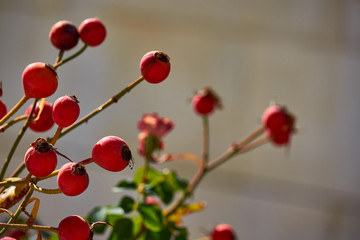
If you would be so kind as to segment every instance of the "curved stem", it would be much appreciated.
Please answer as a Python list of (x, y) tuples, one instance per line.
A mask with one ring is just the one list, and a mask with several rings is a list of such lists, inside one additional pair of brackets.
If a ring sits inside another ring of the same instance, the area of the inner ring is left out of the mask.
[(63, 192), (59, 189), (48, 189), (39, 187), (35, 184), (31, 183), (30, 186), (30, 188), (34, 189), (36, 191), (46, 194), (59, 194)]
[(18, 122), (19, 122), (28, 118), (28, 116), (27, 115), (24, 115), (20, 116), (14, 119), (7, 123), (3, 124), (0, 128), (0, 132), (4, 132), (5, 130)]
[(90, 113), (86, 116), (81, 119), (68, 128), (63, 131), (62, 132), (59, 136), (59, 138), (60, 138), (80, 125), (86, 122), (90, 119), (95, 116), (109, 106), (116, 102), (127, 93), (129, 92), (136, 86), (145, 79), (142, 77), (140, 77), (116, 95), (111, 98), (106, 102)]
[(34, 102), (31, 112), (27, 120), (20, 131), (13, 145), (12, 146), (10, 151), (5, 161), (0, 174), (0, 179), (1, 181), (4, 177), (9, 164), (16, 149), (18, 145), (29, 125), (31, 121), (31, 117), (35, 109), (36, 105), (37, 99), (35, 99)]
[(64, 50), (60, 50), (58, 55), (55, 61), (54, 66), (61, 61), (64, 54)]
[(153, 155), (153, 158), (155, 158), (157, 163), (162, 163), (170, 161), (181, 160), (189, 160), (194, 162), (199, 168), (203, 168), (204, 167), (204, 163), (202, 159), (196, 155), (191, 153), (183, 153), (179, 154), (165, 154), (159, 157), (154, 157)]
[[(16, 220), (22, 211), (22, 210), (27, 204), (27, 203), (31, 197), (33, 193), (34, 190), (30, 188), (29, 189), (24, 199), (17, 209), (16, 211), (10, 219), (9, 219), (8, 223), (9, 225), (12, 221)], [(3, 228), (0, 232), (0, 236), (5, 232), (6, 228)]]
[(60, 135), (62, 130), (63, 130), (63, 127), (58, 126), (57, 130), (52, 139), (51, 142), (52, 145), (56, 145), (55, 144)]
[[(78, 51), (72, 55), (67, 58), (63, 60), (59, 61), (57, 60), (53, 67), (54, 69), (55, 70), (62, 65), (66, 63), (75, 58), (85, 51), (88, 46), (88, 44), (84, 44), (84, 46)], [(62, 58), (58, 59), (60, 60)]]
[(0, 126), (2, 125), (11, 117), (24, 105), (29, 98), (24, 95), (14, 107), (0, 120)]

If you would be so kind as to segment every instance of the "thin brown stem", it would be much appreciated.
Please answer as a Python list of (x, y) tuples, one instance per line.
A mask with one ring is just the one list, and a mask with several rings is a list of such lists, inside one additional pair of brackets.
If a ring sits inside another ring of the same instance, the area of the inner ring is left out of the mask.
[(59, 194), (63, 192), (59, 189), (50, 189), (42, 188), (36, 185), (37, 184), (30, 183), (30, 187), (36, 191), (39, 192), (46, 194)]
[(27, 119), (28, 117), (27, 115), (24, 115), (20, 116), (12, 120), (7, 123), (3, 124), (0, 128), (0, 132), (4, 132), (5, 130), (18, 122), (22, 121)]
[(29, 98), (24, 95), (14, 107), (0, 120), (0, 126), (2, 125), (11, 117), (24, 105)]
[(11, 148), (9, 153), (5, 161), (0, 174), (0, 179), (1, 181), (4, 177), (9, 164), (16, 149), (29, 125), (31, 121), (31, 117), (35, 109), (36, 105), (37, 99), (35, 99), (34, 102), (31, 112), (27, 120), (20, 131), (14, 143)]
[(106, 108), (114, 103), (118, 102), (119, 99), (129, 92), (136, 86), (145, 79), (142, 76), (135, 81), (129, 85), (124, 89), (116, 95), (111, 98), (103, 104), (90, 113), (86, 116), (79, 120), (71, 126), (66, 129), (63, 131), (62, 132), (59, 137), (60, 138), (74, 129), (80, 125), (86, 122), (90, 119), (95, 116)]
[(56, 233), (58, 233), (58, 228), (47, 226), (34, 225), (20, 224), (14, 224), (4, 223), (0, 223), (0, 227), (5, 228), (3, 229), (11, 228), (22, 229), (33, 230), (46, 231)]
[(63, 127), (58, 126), (57, 130), (52, 139), (51, 142), (52, 145), (56, 145), (55, 144), (60, 135), (62, 130), (63, 130)]
[(88, 44), (84, 44), (84, 46), (78, 51), (72, 55), (67, 58), (63, 60), (61, 60), (62, 56), (58, 59), (56, 61), (53, 67), (54, 69), (55, 70), (62, 65), (77, 57), (82, 53), (85, 51), (88, 46)]

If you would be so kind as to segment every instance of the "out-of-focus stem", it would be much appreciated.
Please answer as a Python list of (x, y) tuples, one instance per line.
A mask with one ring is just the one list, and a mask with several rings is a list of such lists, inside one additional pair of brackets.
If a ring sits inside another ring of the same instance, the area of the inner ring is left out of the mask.
[(209, 120), (208, 115), (204, 115), (202, 118), (203, 134), (203, 143), (202, 156), (202, 160), (203, 160), (205, 164), (207, 164), (209, 159)]

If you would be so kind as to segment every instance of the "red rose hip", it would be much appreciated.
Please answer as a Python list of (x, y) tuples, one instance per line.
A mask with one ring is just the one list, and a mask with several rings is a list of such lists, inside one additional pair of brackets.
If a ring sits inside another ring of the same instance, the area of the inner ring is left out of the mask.
[(55, 71), (51, 65), (40, 62), (37, 62), (30, 64), (25, 68), (23, 72), (22, 79), (25, 97), (30, 98), (43, 98), (51, 96), (56, 91), (58, 84), (58, 80), (57, 75)]
[(53, 107), (52, 116), (55, 123), (61, 127), (67, 127), (74, 123), (77, 119), (80, 113), (80, 109), (77, 98), (74, 96), (63, 96), (59, 98), (54, 102)]
[(85, 19), (80, 25), (78, 29), (79, 34), (82, 41), (90, 46), (97, 46), (101, 44), (104, 40), (106, 36), (106, 30), (105, 26), (99, 19), (95, 18), (88, 18), (90, 19)]
[(264, 128), (265, 126), (266, 135), (271, 139), (274, 144), (279, 145), (284, 145), (289, 143), (291, 134), (294, 132), (295, 118), (292, 114), (287, 111), (285, 107), (282, 107), (278, 105), (272, 105), (267, 108), (264, 112), (262, 116), (262, 121)]
[(93, 148), (92, 153), (92, 158), (95, 163), (101, 167), (109, 171), (117, 172), (123, 170), (129, 163), (132, 159), (131, 151), (125, 141), (118, 137), (114, 136), (106, 136), (98, 141)]
[(147, 82), (155, 84), (155, 83), (159, 83), (166, 79), (170, 72), (171, 67), (170, 60), (169, 56), (165, 53), (160, 51), (151, 51), (147, 53), (141, 58), (140, 65), (140, 70), (143, 77)]
[(65, 164), (60, 168), (59, 173), (57, 177), (57, 182), (59, 187), (62, 192), (63, 193), (68, 196), (76, 196), (84, 192), (87, 188), (89, 184), (89, 177), (86, 171), (85, 167), (77, 163), (71, 162)]
[[(37, 116), (40, 110), (39, 105), (40, 104), (37, 104), (33, 113), (33, 118), (36, 118), (33, 122), (29, 124), (29, 128), (34, 131), (37, 132), (43, 132), (47, 131), (52, 128), (53, 124), (54, 126), (54, 121), (52, 115), (53, 112), (51, 103), (45, 101), (43, 109), (41, 112), (40, 116), (37, 118)], [(26, 110), (25, 115), (29, 115), (32, 109), (33, 105), (32, 103)]]
[(59, 223), (58, 230), (59, 230), (58, 234), (59, 240), (88, 240), (91, 232), (89, 225), (82, 217), (76, 215), (72, 215), (65, 218)]
[(217, 108), (221, 109), (222, 108), (220, 99), (217, 95), (211, 88), (207, 87), (202, 89), (195, 94), (192, 99), (192, 105), (193, 109), (197, 114), (202, 115), (208, 115), (210, 114)]
[(61, 50), (68, 50), (72, 48), (77, 45), (79, 38), (79, 34), (76, 26), (72, 23), (68, 21), (63, 20), (54, 24), (51, 29), (49, 34), (49, 38), (52, 44), (57, 48)]
[(43, 177), (47, 176), (54, 171), (57, 165), (57, 156), (55, 151), (53, 147), (46, 140), (42, 138), (38, 138), (35, 142), (31, 144), (30, 148), (26, 152), (24, 159), (26, 167), (31, 174), (37, 177)]
[(235, 240), (236, 238), (232, 226), (228, 224), (217, 224), (213, 229), (211, 235), (211, 240)]

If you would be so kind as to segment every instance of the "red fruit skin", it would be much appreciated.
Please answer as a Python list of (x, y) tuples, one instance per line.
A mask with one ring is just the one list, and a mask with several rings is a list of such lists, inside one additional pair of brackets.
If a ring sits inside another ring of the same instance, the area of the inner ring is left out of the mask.
[(293, 131), (295, 120), (294, 116), (288, 113), (285, 109), (280, 106), (276, 105), (272, 105), (265, 110), (262, 116), (262, 122), (264, 126), (266, 131), (266, 135), (271, 138), (272, 143), (276, 145), (284, 145), (289, 144), (291, 135)]
[(159, 83), (166, 79), (168, 76), (170, 72), (171, 66), (169, 57), (165, 53), (158, 51), (150, 51), (143, 56), (140, 61), (140, 70), (143, 77), (147, 82), (154, 84)]
[(125, 141), (118, 137), (114, 136), (106, 136), (98, 141), (93, 148), (92, 153), (92, 158), (95, 163), (101, 167), (109, 171), (116, 172), (123, 170), (129, 163), (131, 159), (131, 153), (128, 146)]
[(24, 69), (23, 73), (22, 78), (24, 93), (27, 98), (43, 98), (51, 96), (56, 91), (58, 84), (58, 80), (57, 75), (50, 65), (44, 63), (38, 62), (30, 64)]
[(263, 124), (266, 128), (270, 129), (273, 131), (279, 132), (283, 131), (283, 129), (287, 127), (288, 123), (288, 118), (286, 113), (280, 106), (276, 105), (271, 105), (271, 106), (267, 108), (264, 112), (262, 116), (262, 120)]
[(202, 115), (208, 115), (212, 113), (215, 108), (215, 104), (216, 104), (215, 100), (213, 96), (209, 94), (207, 95), (195, 94), (193, 98), (192, 99), (192, 103), (193, 109), (197, 114)]
[(62, 192), (63, 193), (68, 196), (76, 196), (84, 192), (87, 188), (89, 184), (89, 177), (84, 167), (79, 165), (78, 163), (71, 162), (65, 164), (60, 168), (59, 173), (57, 177), (57, 182), (59, 187)]
[(80, 113), (80, 108), (78, 103), (76, 100), (69, 96), (64, 96), (59, 98), (54, 102), (53, 107), (52, 116), (55, 123), (61, 127), (67, 127), (74, 123), (77, 119)]
[[(48, 102), (46, 102), (45, 101), (43, 110), (38, 120), (29, 124), (29, 128), (34, 131), (37, 132), (44, 132), (50, 130), (54, 124), (54, 121), (52, 115), (53, 111), (52, 108), (52, 104)], [(32, 109), (33, 105), (32, 103), (27, 109), (25, 113), (27, 115), (29, 115)], [(39, 106), (36, 106), (35, 110), (34, 111), (33, 116), (35, 119), (39, 111)]]
[(24, 158), (25, 163), (26, 167), (31, 174), (37, 177), (43, 177), (47, 176), (54, 171), (57, 165), (57, 156), (55, 151), (53, 150), (46, 152), (37, 152), (33, 146), (31, 146), (27, 151)]
[(2, 119), (7, 113), (7, 108), (4, 102), (0, 100), (0, 119)]
[(217, 224), (219, 225), (215, 226), (211, 234), (211, 240), (232, 240), (236, 239), (232, 226), (228, 224)]
[(52, 44), (57, 48), (61, 50), (68, 50), (76, 46), (78, 42), (79, 38), (79, 34), (76, 26), (72, 23), (68, 21), (63, 20), (54, 24), (51, 29), (49, 33), (49, 38)]
[(100, 45), (104, 40), (107, 34), (105, 26), (99, 19), (95, 18), (88, 18), (90, 19), (85, 19), (80, 25), (78, 29), (79, 34), (82, 41), (92, 47)]
[(59, 240), (88, 240), (89, 238), (90, 232), (90, 228), (87, 222), (81, 217), (76, 215), (72, 215), (65, 218), (60, 222), (58, 228), (59, 230), (58, 234)]
[(15, 238), (6, 236), (1, 238), (0, 239), (1, 240), (18, 240)]

